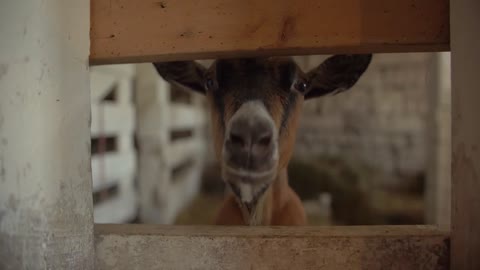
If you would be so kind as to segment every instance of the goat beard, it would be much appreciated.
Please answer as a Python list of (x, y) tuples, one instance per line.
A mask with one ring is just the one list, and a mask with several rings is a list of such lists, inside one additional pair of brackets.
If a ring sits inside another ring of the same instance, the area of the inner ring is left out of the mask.
[(271, 198), (272, 194), (271, 189), (271, 184), (266, 191), (262, 194), (259, 197), (253, 204), (250, 209), (236, 197), (236, 199), (242, 214), (245, 224), (251, 226), (264, 225), (268, 225), (270, 219), (271, 211)]

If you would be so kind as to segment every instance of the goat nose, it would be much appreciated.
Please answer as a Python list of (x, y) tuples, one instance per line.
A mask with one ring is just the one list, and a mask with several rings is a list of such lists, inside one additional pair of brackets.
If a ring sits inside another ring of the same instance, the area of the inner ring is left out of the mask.
[(233, 167), (256, 171), (260, 171), (265, 170), (270, 167), (273, 159), (276, 148), (274, 140), (274, 127), (271, 122), (261, 119), (256, 118), (244, 119), (240, 118), (232, 122), (225, 143), (226, 154), (228, 164)]
[(232, 146), (237, 149), (251, 150), (256, 147), (267, 147), (272, 144), (273, 136), (273, 132), (271, 126), (268, 122), (264, 122), (260, 121), (256, 123), (245, 123), (249, 121), (237, 121), (232, 124), (229, 136), (229, 141)]

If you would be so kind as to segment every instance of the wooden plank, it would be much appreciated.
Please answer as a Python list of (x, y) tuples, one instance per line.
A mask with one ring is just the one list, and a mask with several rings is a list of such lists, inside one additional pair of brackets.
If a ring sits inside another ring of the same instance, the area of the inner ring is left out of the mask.
[(98, 102), (106, 96), (109, 92), (116, 82), (116, 78), (112, 76), (99, 72), (91, 72), (89, 73), (90, 77), (90, 93), (92, 102)]
[(95, 225), (96, 265), (97, 269), (225, 269), (347, 269), (351, 270), (360, 269), (448, 269), (449, 243), (448, 233), (427, 226), (381, 226), (337, 227), (304, 227), (300, 229), (293, 227), (243, 227), (197, 226), (113, 225)]
[(102, 188), (106, 185), (110, 185), (112, 181), (116, 181), (126, 176), (133, 176), (136, 166), (135, 154), (132, 152), (126, 152), (124, 153), (106, 153), (103, 157), (98, 155), (92, 156), (91, 160), (93, 184), (93, 190), (96, 191)]
[(194, 158), (198, 158), (202, 154), (201, 150), (202, 150), (201, 146), (204, 142), (198, 138), (190, 137), (191, 138), (178, 140), (173, 142), (168, 145), (168, 165), (173, 168), (179, 165), (183, 162), (189, 159)]
[(96, 0), (91, 2), (91, 64), (142, 62), (246, 56), (277, 55), (329, 54), (336, 53), (438, 51), (449, 50), (449, 0), (410, 0), (406, 1), (360, 0), (275, 0), (255, 1), (227, 0), (190, 1), (186, 0), (139, 0), (135, 1), (123, 0), (114, 1), (106, 0)]
[(131, 132), (120, 134), (117, 137), (117, 152), (123, 153), (128, 152), (132, 152), (133, 154), (136, 150), (134, 144), (134, 139), (132, 135), (133, 135), (134, 131), (131, 131)]
[(192, 129), (201, 126), (205, 126), (206, 115), (206, 111), (199, 107), (188, 104), (172, 103), (170, 107), (170, 116), (171, 114), (170, 123), (170, 128), (174, 130), (179, 129)]
[(106, 201), (100, 203), (94, 206), (94, 223), (123, 223), (128, 221), (134, 218), (136, 214), (137, 209), (137, 205), (135, 191), (133, 185), (133, 175), (129, 176), (125, 175), (120, 181), (117, 180), (120, 186), (119, 194), (115, 197)]
[(139, 146), (138, 181), (139, 187), (140, 211), (139, 215), (142, 222), (153, 223), (161, 223), (165, 222), (164, 217), (168, 202), (164, 199), (168, 195), (171, 176), (171, 168), (169, 164), (168, 146), (170, 141), (168, 122), (169, 124), (170, 102), (170, 87), (157, 73), (151, 64), (137, 65), (135, 100), (137, 128), (136, 132)]
[(480, 269), (480, 164), (480, 129), (478, 117), (480, 113), (479, 101), (480, 97), (480, 78), (478, 70), (480, 59), (480, 19), (479, 15), (480, 7), (480, 1), (476, 0), (451, 1), (452, 9), (452, 51), (451, 55), (452, 71), (452, 210), (452, 262), (451, 269)]
[[(135, 115), (133, 106), (124, 104), (120, 105), (114, 103), (107, 102), (99, 104), (91, 104), (91, 133), (92, 137), (103, 135), (109, 136), (114, 135), (118, 135), (118, 133), (127, 134), (133, 134), (134, 128)], [(103, 122), (101, 118), (101, 117), (103, 117)]]
[(92, 67), (90, 74), (90, 81), (91, 99), (93, 103), (97, 103), (107, 95), (111, 89), (115, 86), (117, 91), (116, 96), (116, 103), (125, 104), (131, 103), (131, 99), (133, 84), (133, 79), (135, 72), (135, 65), (129, 64), (123, 65), (108, 65), (97, 67)]
[(152, 64), (139, 64), (137, 68), (135, 99), (137, 130), (137, 135), (159, 136), (162, 140), (162, 144), (168, 144), (168, 135), (169, 129), (168, 125), (170, 117), (170, 85), (160, 77), (154, 68)]
[(435, 224), (446, 229), (450, 229), (451, 219), (451, 72), (450, 53), (439, 53), (432, 56), (430, 61), (431, 69), (427, 78), (428, 108), (427, 114), (426, 129), (428, 137), (427, 141), (427, 178), (425, 192), (425, 216), (427, 224)]
[[(134, 77), (127, 79), (121, 79), (119, 80), (118, 95), (117, 104), (128, 105), (133, 106), (133, 94), (134, 88), (133, 90), (134, 82)], [(133, 66), (135, 65), (130, 65)]]
[(197, 159), (194, 164), (179, 175), (175, 177), (172, 176), (172, 180), (170, 183), (168, 192), (166, 193), (168, 206), (164, 210), (166, 211), (162, 213), (165, 224), (170, 224), (174, 223), (177, 216), (194, 198), (197, 194), (200, 188), (201, 177), (201, 164)]

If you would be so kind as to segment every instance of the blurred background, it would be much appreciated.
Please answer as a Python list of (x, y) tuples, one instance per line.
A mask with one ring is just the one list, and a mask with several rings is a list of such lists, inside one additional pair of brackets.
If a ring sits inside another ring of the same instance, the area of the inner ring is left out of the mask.
[[(349, 92), (306, 101), (298, 132), (294, 155), (289, 167), (289, 183), (302, 199), (311, 225), (431, 224), (449, 227), (450, 216), (450, 53), (375, 54), (371, 65), (360, 80)], [(92, 158), (94, 217), (96, 223), (149, 223), (190, 225), (199, 224), (211, 224), (225, 194), (219, 168), (214, 157), (206, 100), (200, 95), (172, 87), (160, 78), (151, 64), (96, 66), (91, 68), (92, 132)], [(305, 72), (319, 64), (328, 56), (302, 56), (294, 58)], [(200, 61), (207, 65), (211, 61)]]

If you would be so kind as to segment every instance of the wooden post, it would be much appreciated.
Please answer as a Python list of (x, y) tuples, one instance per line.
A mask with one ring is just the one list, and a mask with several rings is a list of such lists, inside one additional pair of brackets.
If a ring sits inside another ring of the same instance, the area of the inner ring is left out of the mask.
[(94, 255), (93, 232), (92, 189), (90, 165), (90, 134), (89, 129), (90, 105), (88, 71), (89, 37), (89, 0), (67, 0), (25, 1), (7, 0), (1, 2), (0, 15), (0, 204), (0, 269), (93, 269)]
[(451, 116), (451, 82), (450, 53), (439, 53), (433, 55), (431, 59), (431, 70), (428, 82), (429, 111), (427, 118), (427, 150), (428, 156), (427, 165), (426, 204), (426, 211), (425, 215), (427, 223), (439, 225), (441, 228), (449, 230), (451, 222)]
[(168, 159), (169, 159), (167, 146), (169, 143), (169, 130), (168, 125), (170, 117), (169, 103), (170, 97), (170, 91), (169, 86), (156, 72), (152, 64), (143, 64), (137, 66), (137, 83), (135, 95), (137, 115), (137, 136), (139, 148), (138, 172), (138, 176), (140, 196), (140, 217), (143, 222), (150, 223), (168, 223), (169, 221), (165, 214), (167, 210), (167, 202), (171, 173), (169, 169)]
[(480, 124), (480, 75), (479, 71), (480, 59), (480, 0), (457, 0), (450, 3), (451, 9), (452, 89), (452, 202), (451, 269), (469, 269), (473, 270), (480, 269)]
[[(201, 129), (205, 126), (205, 112), (201, 105), (202, 96), (191, 96), (192, 104), (185, 104), (177, 102), (173, 102), (171, 97), (172, 91), (171, 86), (159, 76), (152, 64), (140, 64), (137, 69), (137, 84), (136, 95), (137, 117), (137, 135), (139, 147), (139, 165), (140, 213), (140, 217), (144, 223), (153, 223), (170, 224), (174, 222), (177, 214), (185, 205), (191, 201), (198, 191), (200, 182), (205, 139), (201, 133)], [(177, 140), (172, 139), (174, 131), (191, 131), (191, 135)]]
[[(92, 68), (90, 74), (91, 99), (92, 115), (91, 132), (92, 140), (100, 141), (101, 138), (112, 138), (110, 149), (104, 149), (105, 153), (92, 152), (92, 167), (93, 193), (104, 193), (105, 195), (102, 199), (94, 201), (94, 223), (124, 223), (133, 220), (137, 213), (137, 198), (134, 185), (136, 166), (135, 152), (133, 140), (133, 135), (135, 128), (135, 112), (131, 97), (132, 93), (135, 65), (115, 65), (111, 66), (100, 66)], [(111, 99), (105, 100), (106, 95), (111, 95)], [(116, 192), (109, 192), (113, 188)]]

